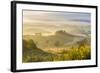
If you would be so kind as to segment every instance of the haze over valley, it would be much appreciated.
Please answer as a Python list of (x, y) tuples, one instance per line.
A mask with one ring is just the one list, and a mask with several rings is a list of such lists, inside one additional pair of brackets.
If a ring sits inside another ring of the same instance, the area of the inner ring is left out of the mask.
[(82, 12), (81, 13), (75, 12), (62, 12), (44, 11), (30, 11), (24, 10), (23, 13), (23, 59), (22, 59), (24, 63), (32, 62), (57, 61), (77, 60), (83, 60), (90, 59), (91, 57), (91, 23), (91, 15), (90, 13), (86, 13)]

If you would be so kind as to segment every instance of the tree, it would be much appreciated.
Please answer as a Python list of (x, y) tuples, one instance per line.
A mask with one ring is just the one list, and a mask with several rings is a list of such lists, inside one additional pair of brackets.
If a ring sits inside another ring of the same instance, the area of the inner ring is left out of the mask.
[(58, 30), (60, 31), (56, 31), (56, 34), (59, 34), (57, 35), (62, 34), (66, 34), (66, 31), (62, 30)]

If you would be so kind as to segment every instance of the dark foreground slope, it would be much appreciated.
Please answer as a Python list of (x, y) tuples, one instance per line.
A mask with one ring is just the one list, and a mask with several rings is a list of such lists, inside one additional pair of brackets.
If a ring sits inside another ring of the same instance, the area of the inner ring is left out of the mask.
[(43, 51), (37, 47), (33, 40), (23, 40), (23, 62), (35, 62), (48, 61), (52, 61), (52, 57), (56, 56), (55, 55), (48, 53), (47, 53)]

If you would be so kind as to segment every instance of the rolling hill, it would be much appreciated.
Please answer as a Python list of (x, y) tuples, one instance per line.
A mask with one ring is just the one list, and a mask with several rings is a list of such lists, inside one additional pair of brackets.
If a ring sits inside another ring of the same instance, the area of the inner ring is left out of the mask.
[(56, 30), (55, 35), (46, 36), (38, 35), (27, 35), (23, 36), (23, 39), (29, 40), (30, 39), (34, 40), (34, 41), (38, 47), (39, 48), (43, 48), (56, 47), (68, 47), (69, 44), (69, 46), (74, 44), (77, 43), (77, 42), (82, 40), (86, 38), (86, 37), (74, 35), (68, 33), (64, 31), (60, 30), (61, 31), (57, 31)]

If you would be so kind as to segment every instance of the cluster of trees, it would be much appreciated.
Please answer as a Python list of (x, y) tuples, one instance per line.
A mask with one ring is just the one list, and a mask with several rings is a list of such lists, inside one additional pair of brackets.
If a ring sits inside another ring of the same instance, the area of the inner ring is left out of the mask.
[(54, 61), (61, 61), (74, 60), (82, 60), (91, 59), (91, 49), (90, 45), (86, 44), (88, 43), (86, 39), (83, 40), (79, 42), (75, 45), (74, 45), (70, 48), (68, 49), (70, 50), (64, 50), (60, 53), (54, 58)]

